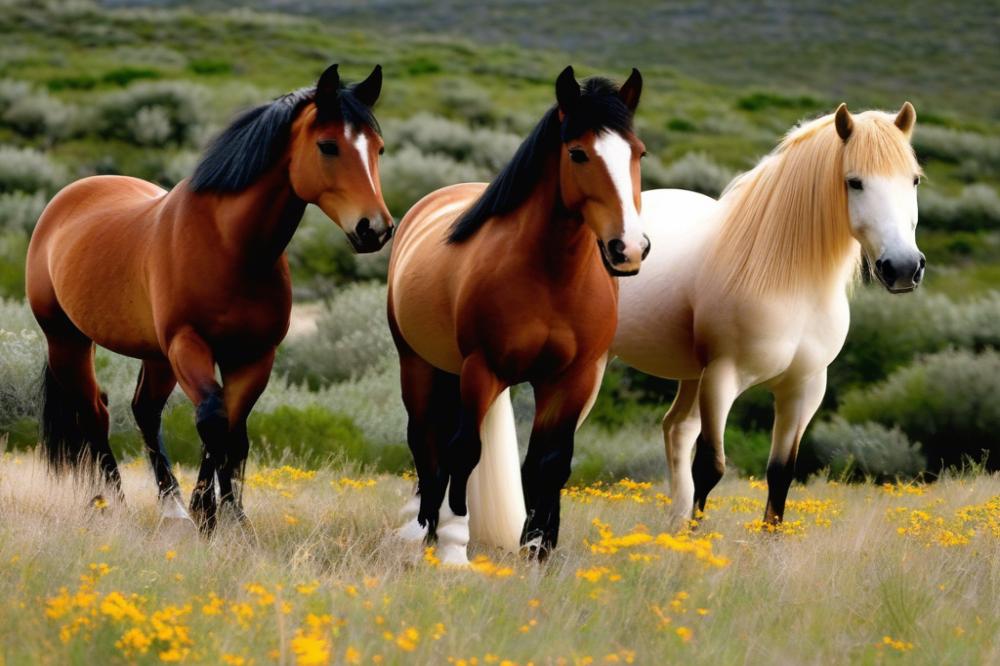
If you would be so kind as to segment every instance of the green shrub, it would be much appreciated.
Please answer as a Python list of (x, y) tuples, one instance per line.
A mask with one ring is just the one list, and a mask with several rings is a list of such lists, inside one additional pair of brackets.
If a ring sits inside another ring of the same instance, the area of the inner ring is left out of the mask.
[(197, 59), (193, 60), (188, 63), (188, 69), (196, 74), (203, 75), (215, 75), (228, 74), (233, 71), (233, 66), (231, 62), (221, 59)]
[(958, 197), (946, 197), (928, 188), (921, 189), (919, 204), (919, 223), (929, 228), (953, 231), (962, 230), (974, 231), (979, 230), (1000, 230), (1000, 196), (993, 187), (981, 183), (966, 186)]
[(18, 148), (0, 145), (0, 194), (14, 192), (32, 193), (37, 192), (53, 193), (67, 181), (64, 169), (49, 158), (46, 154), (30, 148)]
[(0, 298), (23, 298), (25, 293), (25, 260), (29, 239), (28, 234), (20, 229), (8, 230), (0, 232)]
[(968, 160), (973, 160), (987, 169), (987, 173), (1000, 173), (1000, 137), (946, 128), (917, 122), (913, 138), (913, 146), (920, 160), (937, 160), (958, 164)]
[(384, 186), (385, 200), (390, 210), (398, 220), (416, 201), (433, 191), (451, 184), (467, 182), (481, 182), (489, 180), (493, 175), (490, 170), (460, 162), (441, 154), (425, 154), (412, 145), (405, 145), (397, 150), (388, 150), (381, 166), (381, 179)]
[(688, 153), (667, 168), (658, 159), (651, 157), (643, 161), (642, 172), (644, 189), (667, 188), (677, 188), (699, 192), (717, 198), (733, 177), (733, 172), (719, 165), (706, 155), (701, 153)]
[(851, 423), (875, 422), (890, 427), (899, 427), (911, 440), (920, 441), (931, 469), (938, 470), (943, 466), (961, 465), (969, 458), (978, 461), (988, 454), (987, 467), (993, 470), (1000, 469), (1000, 400), (1000, 353), (991, 349), (978, 354), (967, 351), (947, 351), (924, 357), (910, 365), (896, 371), (884, 381), (872, 386), (853, 390), (844, 397), (839, 413)]
[(766, 475), (767, 464), (771, 446), (771, 434), (765, 431), (755, 430), (743, 430), (737, 427), (726, 427), (724, 445), (727, 464), (733, 466), (744, 475), (762, 478)]
[(489, 94), (483, 89), (467, 79), (449, 79), (438, 85), (438, 100), (445, 109), (470, 123), (474, 125), (489, 125), (495, 121), (497, 112), (496, 106)]
[(816, 423), (811, 429), (803, 448), (803, 458), (811, 461), (808, 472), (826, 468), (831, 477), (860, 481), (870, 478), (880, 481), (917, 477), (926, 469), (926, 460), (918, 443), (911, 443), (905, 434), (898, 428), (888, 428), (877, 423), (866, 422), (858, 424), (849, 423), (840, 417), (831, 421)]
[(446, 155), (457, 162), (469, 163), (486, 168), (495, 174), (511, 159), (522, 140), (516, 135), (485, 128), (471, 128), (464, 124), (429, 114), (421, 113), (393, 125), (389, 141), (393, 143), (410, 144), (426, 154)]
[(77, 129), (77, 110), (44, 92), (33, 92), (12, 101), (2, 114), (2, 123), (25, 137), (44, 137), (50, 141), (54, 141), (73, 135)]
[[(97, 105), (97, 130), (100, 135), (109, 138), (115, 138), (142, 145), (155, 139), (155, 145), (174, 143), (181, 145), (193, 145), (197, 143), (202, 133), (206, 115), (205, 93), (201, 87), (181, 81), (139, 82), (122, 91), (104, 96)], [(154, 127), (147, 129), (140, 121), (140, 112), (145, 113), (144, 120), (154, 122)], [(164, 117), (169, 125), (169, 130), (164, 130)]]
[(12, 192), (5, 194), (0, 194), (0, 230), (29, 232), (33, 229), (47, 202), (47, 197), (41, 191), (30, 195), (23, 192)]
[(324, 386), (363, 375), (383, 367), (385, 363), (395, 358), (395, 349), (389, 332), (385, 314), (386, 292), (384, 284), (370, 283), (351, 285), (338, 289), (317, 320), (317, 329), (315, 333), (288, 340), (281, 352), (277, 366), (278, 371), (287, 375), (293, 383), (307, 382), (312, 386)]
[(102, 76), (102, 81), (106, 83), (123, 87), (127, 86), (135, 81), (150, 79), (156, 79), (161, 77), (161, 73), (153, 69), (127, 66), (111, 70)]
[(804, 109), (813, 110), (821, 107), (822, 103), (816, 99), (806, 95), (792, 96), (770, 92), (754, 92), (737, 100), (737, 107), (742, 110), (749, 111), (758, 111), (770, 108), (797, 109)]

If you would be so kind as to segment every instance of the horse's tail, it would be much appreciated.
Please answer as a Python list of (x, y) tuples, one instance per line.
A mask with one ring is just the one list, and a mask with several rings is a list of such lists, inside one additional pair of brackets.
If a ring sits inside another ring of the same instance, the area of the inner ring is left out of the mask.
[(93, 464), (93, 457), (89, 444), (80, 427), (81, 415), (77, 400), (62, 387), (46, 362), (43, 368), (41, 382), (41, 415), (40, 419), (41, 437), (41, 446), (50, 469), (57, 473), (73, 471), (80, 467)]
[(499, 395), (487, 413), (480, 429), (482, 452), (480, 461), (470, 477), (468, 488), (468, 503), (471, 537), (476, 540), (516, 552), (520, 544), (520, 538), (526, 516), (521, 480), (518, 447), (513, 410), (508, 388)]

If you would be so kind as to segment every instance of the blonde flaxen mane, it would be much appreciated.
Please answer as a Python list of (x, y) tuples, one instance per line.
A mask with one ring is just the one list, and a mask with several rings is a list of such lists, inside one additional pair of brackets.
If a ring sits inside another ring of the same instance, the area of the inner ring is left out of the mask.
[(853, 116), (853, 130), (847, 143), (843, 142), (834, 126), (834, 113), (809, 122), (790, 131), (776, 149), (751, 170), (732, 180), (720, 199), (724, 211), (719, 238), (709, 255), (710, 271), (726, 290), (758, 295), (841, 288), (857, 275), (861, 257), (860, 246), (851, 233), (844, 174), (888, 175), (906, 171), (920, 173), (908, 136), (894, 124), (894, 115), (870, 110)]

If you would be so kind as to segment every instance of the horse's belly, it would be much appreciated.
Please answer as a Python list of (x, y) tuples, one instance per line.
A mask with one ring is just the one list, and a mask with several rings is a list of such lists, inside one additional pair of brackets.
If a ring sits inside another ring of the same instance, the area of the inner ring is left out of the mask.
[(422, 358), (439, 369), (457, 374), (461, 371), (462, 357), (458, 344), (455, 302), (461, 252), (446, 242), (447, 231), (456, 216), (472, 201), (479, 190), (473, 188), (468, 195), (433, 204), (416, 215), (417, 206), (401, 224), (402, 235), (395, 240), (389, 276), (391, 305), (395, 323), (408, 346)]

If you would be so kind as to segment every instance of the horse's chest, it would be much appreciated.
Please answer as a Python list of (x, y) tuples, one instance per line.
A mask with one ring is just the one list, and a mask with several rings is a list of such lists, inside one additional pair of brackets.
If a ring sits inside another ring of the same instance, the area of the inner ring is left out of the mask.
[(493, 304), (501, 307), (479, 308), (480, 318), (476, 326), (478, 340), (498, 374), (509, 381), (521, 381), (559, 373), (579, 360), (595, 358), (606, 352), (612, 341), (617, 320), (615, 295), (612, 289), (598, 287), (586, 293), (563, 294), (556, 291), (538, 290), (515, 303), (505, 303), (505, 299), (499, 299)]

